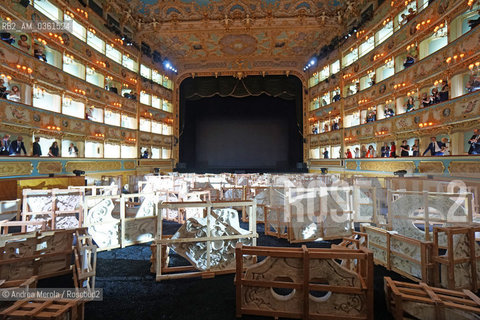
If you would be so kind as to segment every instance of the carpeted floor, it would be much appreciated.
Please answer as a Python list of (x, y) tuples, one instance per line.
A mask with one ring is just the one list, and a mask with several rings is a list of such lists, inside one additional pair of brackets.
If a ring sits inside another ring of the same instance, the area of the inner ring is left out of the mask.
[[(233, 281), (234, 275), (225, 275), (203, 280), (199, 278), (168, 280), (160, 282), (155, 281), (154, 274), (150, 273), (150, 244), (145, 244), (98, 253), (96, 287), (104, 289), (104, 298), (102, 302), (90, 302), (86, 304), (86, 320), (125, 319), (174, 319), (178, 320), (195, 319), (222, 320), (235, 319), (235, 287)], [(386, 309), (383, 287), (383, 277), (387, 275), (399, 280), (409, 281), (394, 273), (389, 272), (382, 267), (375, 266), (375, 319), (393, 319)], [(258, 229), (259, 234), (258, 245), (263, 246), (301, 246), (301, 244), (291, 245), (288, 241), (263, 235), (263, 226), (259, 224)], [(65, 287), (72, 281), (68, 276), (41, 281), (38, 287)], [(319, 242), (307, 243), (307, 247), (330, 247), (330, 242), (323, 241)], [(182, 263), (181, 258), (175, 255), (170, 258), (177, 265)], [(273, 319), (263, 317), (245, 316), (242, 319)], [(167, 224), (166, 229), (176, 230), (177, 226)]]

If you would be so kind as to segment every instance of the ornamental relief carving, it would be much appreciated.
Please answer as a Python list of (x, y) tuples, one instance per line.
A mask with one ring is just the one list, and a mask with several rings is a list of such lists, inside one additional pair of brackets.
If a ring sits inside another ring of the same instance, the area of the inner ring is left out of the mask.
[(73, 170), (80, 170), (88, 172), (103, 171), (108, 171), (121, 170), (121, 161), (68, 161), (65, 165), (65, 172), (73, 172)]
[(400, 170), (407, 170), (408, 173), (412, 173), (415, 171), (416, 167), (413, 161), (360, 161), (360, 169), (366, 171), (394, 172)]
[(451, 175), (461, 175), (476, 176), (480, 175), (480, 162), (476, 161), (452, 161), (449, 166), (448, 170)]
[(421, 173), (434, 173), (441, 174), (444, 172), (445, 168), (443, 162), (439, 161), (421, 161), (418, 166), (418, 171)]
[(124, 161), (123, 165), (124, 169), (128, 170), (135, 169), (135, 161)]
[(9, 176), (16, 176), (31, 175), (33, 170), (33, 166), (31, 162), (23, 161), (1, 161), (0, 164), (0, 176), (4, 177)]
[(62, 163), (58, 161), (40, 161), (37, 166), (37, 170), (39, 174), (50, 174), (61, 173), (63, 169)]
[(346, 169), (349, 170), (357, 170), (357, 162), (355, 161), (347, 161), (346, 164)]

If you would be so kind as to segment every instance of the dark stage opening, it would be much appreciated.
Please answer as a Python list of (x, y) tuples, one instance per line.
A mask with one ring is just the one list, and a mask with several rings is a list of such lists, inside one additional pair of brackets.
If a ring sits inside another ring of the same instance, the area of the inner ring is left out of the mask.
[(302, 118), (302, 83), (297, 77), (272, 76), (270, 77), (250, 77), (240, 80), (229, 77), (188, 79), (182, 82), (180, 89), (180, 162), (176, 169), (183, 172), (297, 172), (302, 170), (303, 155)]

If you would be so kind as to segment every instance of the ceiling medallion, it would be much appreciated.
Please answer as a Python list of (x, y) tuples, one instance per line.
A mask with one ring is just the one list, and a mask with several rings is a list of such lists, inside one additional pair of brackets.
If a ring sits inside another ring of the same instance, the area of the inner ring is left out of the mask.
[(238, 34), (236, 35), (227, 35), (222, 38), (219, 42), (222, 52), (228, 55), (249, 55), (253, 54), (256, 50), (257, 46), (257, 42), (256, 38), (246, 34)]

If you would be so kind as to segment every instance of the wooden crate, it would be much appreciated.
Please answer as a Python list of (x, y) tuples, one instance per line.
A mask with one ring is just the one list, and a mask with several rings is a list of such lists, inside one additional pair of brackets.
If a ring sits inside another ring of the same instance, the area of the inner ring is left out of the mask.
[(398, 273), (405, 277), (415, 281), (423, 281), (431, 284), (433, 271), (432, 254), (432, 248), (433, 244), (429, 242), (417, 240), (393, 233), (383, 229), (366, 225), (362, 225), (362, 232), (368, 235), (367, 247), (373, 251), (374, 263), (383, 266), (387, 269)]
[(475, 233), (480, 232), (480, 224), (469, 227), (435, 227), (433, 231), (434, 240), (433, 245), (433, 255), (434, 269), (433, 282), (435, 286), (441, 286), (452, 290), (467, 289), (477, 292), (480, 288), (480, 273), (478, 270), (480, 255), (480, 248), (475, 239)]
[(388, 190), (388, 229), (393, 230), (405, 236), (419, 240), (432, 241), (431, 227), (440, 226), (455, 225), (470, 226), (473, 221), (472, 194), (467, 192), (462, 193), (417, 191)]
[(0, 221), (0, 234), (3, 235), (11, 234), (10, 229), (8, 228), (15, 227), (20, 227), (21, 232), (26, 232), (26, 231), (29, 227), (36, 230), (42, 231), (46, 231), (47, 229), (47, 224), (49, 224), (49, 220), (44, 220), (40, 221)]
[(23, 189), (22, 221), (32, 221), (44, 220), (48, 221), (48, 228), (52, 230), (61, 229), (74, 229), (83, 226), (83, 217), (84, 211), (83, 206), (84, 194), (83, 190), (54, 189), (48, 190), (39, 190)]
[[(302, 245), (302, 248), (250, 247), (237, 244), (236, 251), (236, 316), (251, 315), (304, 319), (373, 319), (374, 315), (373, 305), (374, 301), (373, 272), (373, 254), (367, 249), (363, 248), (359, 250), (347, 249), (312, 249)], [(358, 265), (358, 272), (354, 272), (343, 267), (335, 261), (337, 259), (348, 260)], [(245, 268), (243, 261), (245, 256), (267, 257), (260, 262)]]
[(84, 288), (90, 290), (95, 288), (96, 265), (97, 257), (97, 246), (94, 244), (91, 236), (87, 234), (87, 229), (85, 228), (76, 230), (75, 235), (76, 243), (74, 247), (74, 254), (75, 264), (73, 272), (74, 278), (74, 283), (76, 288)]
[(37, 286), (38, 278), (37, 276), (33, 276), (27, 279), (13, 280), (5, 281), (7, 280), (0, 280), (0, 290), (8, 289), (21, 288), (29, 289), (30, 288), (36, 288)]
[(363, 247), (367, 247), (368, 239), (368, 235), (367, 233), (359, 232), (354, 231), (352, 235), (348, 237), (344, 237), (342, 241), (342, 242), (337, 245), (336, 244), (332, 244), (331, 248), (338, 249), (344, 248), (347, 249), (357, 249), (357, 250)]
[(14, 235), (7, 240), (3, 240), (3, 244), (0, 248), (0, 279), (13, 280), (26, 279), (36, 275), (40, 279), (71, 273), (72, 250), (73, 236), (74, 230), (56, 230), (58, 231), (34, 232), (26, 234)]
[(21, 202), (20, 198), (15, 200), (6, 200), (0, 201), (0, 221), (9, 221), (13, 219), (14, 220), (19, 221), (21, 218)]
[(82, 226), (88, 228), (88, 232), (98, 246), (98, 250), (106, 250), (138, 244), (152, 241), (155, 237), (156, 233), (158, 205), (158, 197), (154, 194), (124, 194), (112, 196), (87, 196), (84, 200), (84, 210), (85, 222)]
[[(291, 188), (285, 189), (285, 202), (283, 206), (267, 206), (265, 217), (265, 234), (281, 238), (285, 238), (292, 243), (306, 242), (318, 240), (339, 239), (351, 235), (354, 230), (353, 209), (353, 198), (352, 194), (353, 190), (351, 187), (320, 187), (318, 188)], [(339, 219), (339, 214), (341, 214), (341, 222)], [(339, 196), (340, 193), (345, 197)]]
[(21, 300), (16, 302), (10, 307), (0, 312), (2, 319), (11, 320), (24, 319), (39, 320), (43, 319), (54, 320), (62, 320), (66, 319), (71, 320), (84, 320), (84, 302), (77, 300)]
[[(155, 242), (156, 247), (151, 251), (157, 256), (152, 261), (155, 265), (156, 280), (159, 281), (169, 279), (193, 277), (211, 278), (217, 275), (231, 273), (235, 273), (235, 261), (231, 260), (226, 266), (222, 265), (215, 266), (211, 263), (212, 257), (215, 253), (214, 246), (221, 243), (222, 245), (229, 242), (236, 242), (248, 239), (254, 245), (258, 236), (256, 232), (256, 221), (255, 217), (256, 209), (254, 201), (239, 201), (229, 202), (221, 201), (219, 202), (186, 202), (164, 203), (159, 205), (160, 212), (171, 209), (188, 208), (204, 208), (206, 213), (204, 218), (200, 219), (206, 219), (206, 229), (201, 232), (205, 231), (205, 236), (195, 237), (187, 237), (173, 238), (169, 235), (163, 234), (163, 214), (159, 214), (158, 224), (157, 228), (158, 232)], [(239, 206), (247, 208), (249, 213), (249, 226), (248, 231), (243, 229), (239, 232), (232, 224), (226, 223), (224, 227), (237, 230), (231, 234), (219, 235), (213, 232), (213, 226), (218, 219), (213, 210), (218, 209), (226, 209)], [(205, 252), (206, 256), (206, 264), (205, 268), (200, 268), (190, 261), (191, 265), (185, 266), (168, 266), (168, 257), (169, 247), (182, 246), (191, 245), (197, 246), (200, 244), (206, 246)]]
[(118, 194), (119, 188), (117, 185), (101, 186), (92, 185), (90, 186), (69, 186), (68, 189), (71, 190), (81, 190), (84, 192), (85, 196), (89, 196), (116, 195)]
[(458, 319), (478, 319), (480, 316), (480, 298), (469, 290), (457, 291), (431, 287), (423, 282), (416, 284), (394, 281), (389, 277), (385, 277), (385, 289), (387, 308), (392, 314), (395, 320), (412, 319), (418, 319), (422, 320), (433, 319), (439, 320)]

